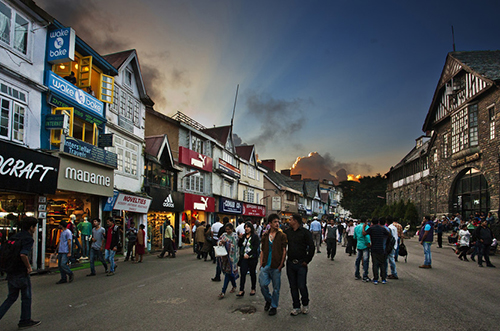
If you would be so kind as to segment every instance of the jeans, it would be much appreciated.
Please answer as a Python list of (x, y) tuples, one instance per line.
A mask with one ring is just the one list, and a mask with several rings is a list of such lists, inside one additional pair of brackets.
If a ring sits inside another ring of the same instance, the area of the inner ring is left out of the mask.
[[(301, 264), (294, 264), (289, 261), (287, 263), (287, 275), (289, 282), (293, 303), (293, 308), (300, 308), (301, 304), (301, 300), (303, 306), (309, 306), (309, 298), (307, 286), (307, 277), (308, 267)], [(300, 297), (298, 296), (300, 291)]]
[(433, 243), (427, 242), (423, 242), (424, 256), (424, 265), (430, 265), (432, 264), (431, 253), (431, 244)]
[(61, 280), (67, 281), (67, 275), (72, 275), (73, 273), (70, 269), (69, 265), (68, 264), (69, 258), (66, 253), (59, 253), (58, 256), (58, 266), (61, 276)]
[(127, 244), (127, 252), (125, 260), (129, 260), (130, 256), (132, 261), (134, 260), (134, 257), (132, 253), (135, 245), (136, 243), (136, 241), (131, 241), (129, 240)]
[(478, 264), (481, 265), (482, 265), (483, 261), (483, 255), (487, 265), (492, 265), (489, 257), (491, 245), (489, 244), (486, 245), (480, 242), (478, 242)]
[(471, 259), (474, 259), (475, 256), (478, 255), (479, 247), (478, 249), (479, 245), (476, 241), (476, 244), (474, 244), (474, 248), (472, 253), (471, 255)]
[[(266, 266), (261, 268), (259, 276), (259, 282), (261, 289), (261, 291), (264, 297), (266, 302), (271, 302), (271, 308), (278, 308), (279, 298), (279, 294), (281, 282), (281, 271), (278, 269), (271, 269), (270, 266)], [(272, 296), (269, 290), (269, 285), (272, 280), (273, 290)]]
[(333, 260), (336, 254), (336, 239), (332, 238), (328, 238), (326, 239), (327, 249), (327, 256)]
[(232, 285), (235, 289), (237, 285), (235, 280), (234, 276), (228, 273), (223, 274), (225, 275), (222, 289), (222, 293), (225, 293), (229, 283), (230, 281)]
[(397, 242), (397, 247), (395, 253), (395, 262), (399, 261), (398, 260), (399, 252), (399, 247), (401, 242), (401, 238), (399, 236)]
[(30, 321), (31, 317), (31, 304), (32, 300), (31, 291), (31, 285), (30, 276), (27, 274), (22, 274), (18, 275), (7, 275), (8, 287), (8, 295), (6, 299), (0, 307), (0, 320), (15, 302), (19, 296), (19, 292), (21, 292), (21, 311), (20, 322)]
[(115, 268), (115, 264), (114, 257), (116, 253), (116, 251), (107, 249), (105, 251), (105, 259), (110, 265), (110, 272), (113, 272), (114, 274)]
[(160, 255), (161, 258), (162, 256), (162, 259), (167, 251), (168, 251), (169, 255), (173, 257), (175, 257), (175, 252), (173, 247), (173, 243), (171, 238), (164, 238), (164, 247)]
[(442, 241), (443, 233), (441, 232), (442, 233), (437, 233), (437, 239), (438, 247), (441, 248), (442, 248)]
[(312, 234), (313, 241), (316, 248), (317, 252), (320, 252), (321, 235), (321, 231), (313, 231)]
[(373, 267), (372, 269), (373, 275), (373, 279), (374, 281), (378, 281), (379, 277), (379, 270), (382, 280), (386, 280), (387, 276), (384, 265), (386, 260), (386, 257), (384, 253), (380, 253), (374, 252), (372, 250), (372, 263)]
[(355, 241), (353, 236), (347, 236), (347, 242), (346, 253), (351, 254), (355, 253), (356, 249), (355, 245)]
[(95, 260), (96, 256), (103, 265), (105, 269), (105, 271), (106, 273), (108, 268), (102, 252), (100, 249), (97, 249), (91, 248), (90, 253), (90, 265), (91, 273), (94, 274), (96, 273), (94, 265)]
[(255, 291), (256, 285), (256, 268), (258, 261), (257, 257), (252, 259), (241, 259), (241, 264), (240, 269), (241, 273), (240, 284), (240, 291), (244, 291), (245, 287), (247, 271), (248, 272), (250, 273), (251, 281), (251, 289)]
[(89, 257), (90, 253), (90, 249), (89, 236), (87, 235), (83, 235), (81, 236), (82, 244), (82, 256), (87, 257)]
[(369, 248), (361, 249), (358, 248), (357, 253), (357, 257), (355, 263), (355, 277), (360, 277), (360, 268), (361, 258), (363, 261), (363, 279), (364, 279), (368, 278), (369, 260)]
[(397, 278), (397, 273), (395, 259), (395, 250), (393, 249), (389, 255), (387, 257), (385, 265), (385, 272), (387, 275), (388, 267), (390, 264), (391, 271), (391, 275), (396, 276)]

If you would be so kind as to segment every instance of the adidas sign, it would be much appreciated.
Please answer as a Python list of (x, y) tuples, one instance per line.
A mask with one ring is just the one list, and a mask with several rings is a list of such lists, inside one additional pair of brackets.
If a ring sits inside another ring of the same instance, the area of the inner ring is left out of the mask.
[(174, 204), (171, 194), (168, 194), (170, 195), (166, 197), (163, 203), (163, 206), (169, 208), (174, 208)]

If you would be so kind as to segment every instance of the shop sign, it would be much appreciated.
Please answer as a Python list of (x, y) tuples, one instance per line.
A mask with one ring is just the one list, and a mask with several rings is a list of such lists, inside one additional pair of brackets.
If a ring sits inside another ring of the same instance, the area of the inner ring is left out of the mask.
[(104, 118), (104, 106), (103, 102), (92, 96), (86, 92), (75, 86), (56, 74), (49, 70), (47, 70), (46, 77), (47, 85), (50, 90), (55, 92), (67, 98), (71, 101), (75, 102), (75, 104), (69, 106), (77, 106), (82, 108), (90, 112), (98, 115)]
[(151, 199), (127, 194), (119, 193), (117, 198), (113, 209), (139, 213), (147, 213), (149, 209), (151, 203)]
[(171, 191), (166, 189), (150, 187), (150, 191), (149, 194), (152, 198), (152, 202), (149, 210), (160, 211), (178, 211), (182, 212), (184, 209), (184, 194), (180, 192), (175, 191)]
[(63, 28), (60, 29), (49, 31), (48, 37), (47, 60), (50, 63), (63, 63), (71, 61), (74, 61), (75, 41), (75, 31), (71, 28)]
[(117, 155), (114, 153), (103, 149), (72, 137), (64, 136), (64, 138), (61, 142), (60, 149), (61, 147), (61, 151), (69, 154), (75, 156), (86, 159), (116, 168), (117, 168)]
[(179, 163), (183, 164), (209, 172), (212, 172), (213, 162), (212, 158), (188, 149), (179, 145)]
[(61, 154), (60, 155), (60, 165), (57, 188), (63, 190), (85, 193), (109, 197), (113, 195), (114, 179), (114, 174), (113, 169), (96, 165), (92, 163), (81, 161), (77, 159), (69, 158)]
[(224, 213), (241, 214), (243, 210), (243, 205), (241, 202), (228, 199), (220, 197), (219, 202), (219, 212)]
[(112, 133), (108, 134), (99, 134), (98, 137), (98, 147), (101, 148), (109, 147), (113, 147), (113, 138), (114, 134)]
[(470, 162), (480, 159), (480, 155), (479, 153), (475, 153), (473, 154), (460, 159), (458, 159), (452, 162), (452, 167), (457, 167)]
[(214, 212), (215, 210), (215, 199), (212, 197), (208, 197), (185, 193), (184, 196), (184, 202), (185, 210), (193, 210), (209, 212)]
[(112, 211), (117, 198), (119, 193), (118, 191), (114, 190), (113, 195), (112, 197), (105, 198), (104, 200), (104, 204), (103, 211)]
[(265, 206), (261, 205), (257, 205), (244, 203), (243, 206), (243, 215), (250, 216), (252, 216), (265, 217), (266, 213), (266, 211)]
[(280, 210), (281, 208), (281, 197), (277, 196), (273, 196), (272, 199), (272, 210)]
[(54, 194), (57, 187), (57, 173), (59, 166), (59, 159), (55, 157), (31, 150), (11, 143), (5, 142), (0, 140), (0, 189), (5, 190), (11, 190), (35, 193), (44, 194)]
[(240, 169), (237, 168), (225, 161), (219, 158), (218, 163), (218, 170), (238, 179), (241, 178), (241, 173)]
[(48, 103), (51, 105), (57, 107), (64, 108), (68, 108), (73, 107), (74, 109), (74, 116), (75, 116), (82, 119), (87, 122), (94, 124), (95, 123), (98, 127), (102, 127), (104, 123), (104, 121), (98, 117), (88, 113), (80, 110), (79, 108), (75, 108), (64, 101), (50, 93), (49, 92)]
[(50, 130), (64, 129), (68, 130), (69, 128), (69, 117), (65, 114), (62, 114), (58, 115), (46, 115), (45, 118), (45, 129)]

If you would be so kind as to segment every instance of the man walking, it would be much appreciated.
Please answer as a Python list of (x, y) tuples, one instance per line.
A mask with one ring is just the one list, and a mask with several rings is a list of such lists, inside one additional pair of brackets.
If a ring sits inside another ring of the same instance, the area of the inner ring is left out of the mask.
[(135, 222), (131, 221), (130, 226), (126, 233), (127, 238), (128, 240), (127, 249), (127, 253), (126, 257), (123, 261), (128, 261), (130, 257), (132, 262), (133, 260), (134, 262), (134, 257), (132, 253), (137, 240), (137, 235), (138, 231), (135, 227)]
[(485, 220), (483, 220), (480, 226), (476, 228), (475, 233), (476, 242), (478, 249), (478, 266), (483, 268), (483, 255), (486, 262), (487, 267), (495, 267), (490, 261), (490, 257), (489, 259), (491, 245), (494, 237), (491, 229), (487, 226), (488, 222)]
[(423, 244), (424, 254), (424, 264), (418, 267), (428, 269), (432, 268), (431, 249), (431, 245), (433, 241), (434, 229), (434, 225), (431, 220), (430, 216), (424, 216), (421, 228), (419, 232), (419, 241), (422, 246)]
[(105, 259), (110, 265), (110, 270), (107, 276), (113, 276), (115, 272), (116, 265), (114, 259), (116, 252), (118, 248), (119, 238), (119, 232), (120, 234), (119, 226), (114, 224), (114, 221), (112, 217), (107, 219), (107, 223), (108, 227), (106, 236), (105, 255)]
[[(12, 245), (9, 249), (12, 253), (11, 258), (6, 263), (5, 267), (7, 273), (8, 293), (7, 298), (0, 307), (0, 321), (13, 304), (14, 304), (18, 297), (21, 292), (21, 313), (20, 320), (18, 324), (19, 329), (22, 329), (40, 325), (41, 321), (35, 321), (31, 319), (31, 308), (32, 296), (30, 276), (32, 269), (28, 257), (31, 252), (34, 242), (33, 235), (37, 229), (38, 220), (32, 217), (27, 217), (22, 220), (21, 227), (22, 231), (11, 237), (4, 245)], [(4, 247), (5, 251), (8, 248)]]
[(310, 226), (310, 231), (311, 231), (314, 244), (316, 247), (316, 252), (321, 254), (320, 249), (321, 237), (321, 233), (322, 227), (321, 229), (321, 224), (318, 220), (318, 216), (315, 216)]
[(72, 251), (72, 233), (67, 227), (66, 221), (62, 220), (59, 224), (58, 228), (62, 231), (56, 251), (58, 252), (58, 267), (60, 272), (61, 278), (56, 284), (62, 284), (68, 282), (67, 275), (69, 276), (69, 282), (73, 282), (74, 275), (70, 268), (68, 264)]
[(101, 262), (105, 269), (105, 273), (108, 274), (108, 269), (106, 261), (103, 256), (104, 247), (103, 242), (105, 238), (105, 233), (106, 233), (105, 229), (101, 227), (101, 220), (97, 218), (93, 220), (94, 227), (92, 231), (92, 244), (90, 250), (90, 265), (91, 273), (86, 276), (95, 276), (96, 274), (94, 264), (96, 256)]
[[(284, 265), (286, 255), (287, 237), (279, 228), (279, 216), (276, 214), (271, 214), (268, 219), (270, 230), (266, 232), (262, 235), (261, 245), (259, 283), (261, 288), (261, 291), (266, 301), (264, 309), (271, 316), (276, 315), (279, 301), (279, 296), (281, 281), (281, 271)], [(269, 290), (269, 285), (272, 281), (273, 291), (272, 296)], [(314, 247), (312, 244), (313, 250), (314, 252)]]
[[(288, 276), (293, 303), (293, 308), (291, 312), (291, 316), (296, 316), (301, 313), (306, 314), (309, 312), (309, 296), (307, 286), (307, 278), (308, 266), (314, 255), (314, 243), (310, 232), (306, 230), (302, 227), (302, 217), (294, 213), (290, 219), (290, 227), (286, 232), (288, 240), (287, 278)], [(301, 308), (302, 301), (302, 310)]]
[(380, 220), (377, 218), (372, 218), (372, 225), (367, 230), (363, 229), (362, 234), (365, 235), (370, 235), (372, 260), (373, 284), (376, 285), (378, 284), (379, 274), (379, 270), (381, 275), (382, 280), (382, 284), (387, 284), (386, 277), (387, 277), (384, 266), (386, 258), (385, 251), (385, 244), (388, 237), (390, 235), (389, 230), (379, 224), (379, 220), (385, 223), (385, 217)]
[(360, 224), (355, 227), (354, 232), (354, 238), (357, 242), (357, 257), (355, 263), (355, 279), (361, 279), (360, 270), (360, 265), (361, 259), (363, 262), (363, 274), (362, 278), (365, 283), (371, 281), (368, 276), (370, 247), (371, 243), (369, 235), (363, 235), (363, 230), (367, 231), (365, 230), (369, 227), (366, 223), (366, 218), (361, 218)]
[(389, 254), (388, 254), (385, 266), (386, 274), (387, 274), (388, 266), (389, 264), (391, 269), (391, 273), (392, 274), (388, 275), (388, 279), (395, 279), (393, 280), (399, 279), (397, 273), (396, 265), (395, 260), (395, 255), (398, 245), (398, 231), (396, 227), (393, 223), (393, 221), (392, 217), (388, 217), (387, 224), (388, 224), (388, 228), (391, 233), (392, 237), (395, 239), (394, 244)]
[(197, 246), (197, 259), (205, 258), (205, 261), (207, 257), (206, 253), (202, 252), (203, 247), (205, 243), (205, 231), (206, 227), (205, 226), (205, 222), (202, 222), (200, 226), (200, 223), (196, 228), (195, 239)]
[(331, 261), (333, 261), (336, 254), (337, 234), (337, 227), (333, 218), (334, 217), (330, 217), (328, 221), (329, 224), (327, 225), (325, 233), (325, 239), (327, 246), (327, 258), (331, 258)]
[(160, 255), (158, 255), (158, 258), (163, 258), (166, 252), (168, 251), (168, 256), (172, 257), (170, 258), (175, 258), (175, 252), (173, 248), (173, 229), (171, 225), (170, 220), (166, 220), (166, 225), (163, 232), (164, 238), (164, 246), (162, 251)]

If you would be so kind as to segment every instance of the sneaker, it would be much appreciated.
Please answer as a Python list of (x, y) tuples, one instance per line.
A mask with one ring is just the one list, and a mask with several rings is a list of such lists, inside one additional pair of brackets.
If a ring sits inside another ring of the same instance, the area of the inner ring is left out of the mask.
[(67, 280), (64, 280), (62, 279), (57, 282), (56, 283), (56, 284), (60, 284), (67, 283)]
[(363, 282), (371, 282), (371, 279), (367, 277), (368, 278), (363, 278)]
[(302, 314), (308, 314), (309, 312), (309, 307), (307, 306), (303, 306), (301, 310)]
[(470, 257), (472, 261), (476, 262), (475, 258), (472, 256)]
[(388, 279), (395, 279), (395, 280), (399, 279), (398, 276), (392, 275), (392, 274), (388, 276)]
[(292, 309), (292, 310), (290, 314), (292, 316), (296, 316), (300, 314), (302, 313), (300, 312), (302, 312), (300, 308), (296, 308)]
[(114, 272), (110, 272), (105, 276), (114, 276), (115, 273)]
[(362, 279), (360, 276), (355, 276), (355, 280), (359, 280)]
[(96, 274), (95, 273), (91, 273), (86, 275), (87, 277), (96, 276)]
[(40, 325), (41, 323), (41, 321), (37, 321), (33, 320), (29, 319), (31, 320), (20, 322), (18, 323), (18, 327), (19, 329), (23, 329)]
[(483, 265), (482, 264), (478, 264), (478, 267), (483, 267)]
[(382, 284), (387, 284), (387, 281), (386, 280), (382, 280)]
[(373, 283), (374, 285), (378, 285), (378, 281), (376, 280), (374, 280)]
[(222, 279), (218, 278), (215, 277), (210, 279), (215, 282), (220, 282), (221, 280)]
[(269, 311), (270, 307), (271, 307), (271, 303), (270, 301), (266, 301), (264, 309), (264, 311)]
[(69, 282), (71, 283), (74, 279), (74, 275), (72, 272), (69, 276)]
[(268, 313), (269, 316), (273, 316), (277, 314), (277, 308), (273, 308), (275, 307), (271, 308), (270, 309)]
[(496, 266), (492, 264), (487, 264), (487, 267), (494, 268), (496, 268)]

